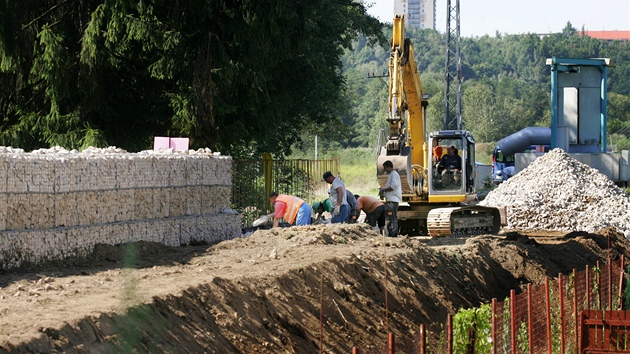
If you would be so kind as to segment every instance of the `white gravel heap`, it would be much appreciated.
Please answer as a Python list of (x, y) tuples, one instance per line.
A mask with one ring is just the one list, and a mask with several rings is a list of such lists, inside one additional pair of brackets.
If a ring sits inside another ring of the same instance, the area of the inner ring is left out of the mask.
[[(49, 148), (45, 148), (34, 150), (30, 153), (20, 148), (15, 148), (8, 146), (0, 146), (0, 154), (6, 154), (30, 156), (41, 156), (41, 155), (65, 157), (66, 156), (112, 156), (130, 154), (126, 150), (113, 146), (111, 146), (104, 148), (89, 147), (80, 152), (76, 149), (68, 150), (60, 146), (56, 146)], [(200, 148), (196, 150), (179, 151), (172, 148), (164, 150), (144, 150), (136, 154), (139, 156), (165, 156), (172, 155), (187, 156), (200, 155), (221, 156), (221, 152), (214, 152), (208, 148)]]
[(537, 159), (525, 169), (491, 191), (479, 205), (490, 206), (507, 207), (507, 228), (577, 231), (593, 232), (603, 227), (614, 227), (624, 234), (626, 238), (630, 238), (630, 197), (606, 176), (595, 169), (572, 158), (560, 148), (556, 148)]

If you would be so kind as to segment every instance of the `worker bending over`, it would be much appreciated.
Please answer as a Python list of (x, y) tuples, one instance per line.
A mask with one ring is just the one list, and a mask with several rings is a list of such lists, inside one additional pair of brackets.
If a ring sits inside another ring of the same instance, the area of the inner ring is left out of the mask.
[(368, 223), (372, 228), (376, 228), (378, 224), (378, 229), (379, 233), (383, 233), (386, 217), (386, 210), (385, 206), (381, 201), (374, 197), (370, 196), (361, 196), (357, 198), (357, 209), (364, 212), (366, 214), (365, 223)]
[(273, 222), (273, 228), (278, 227), (280, 219), (284, 219), (289, 224), (298, 226), (311, 224), (311, 220), (312, 210), (310, 206), (300, 198), (294, 196), (279, 194), (273, 191), (270, 195), (270, 202), (274, 205)]

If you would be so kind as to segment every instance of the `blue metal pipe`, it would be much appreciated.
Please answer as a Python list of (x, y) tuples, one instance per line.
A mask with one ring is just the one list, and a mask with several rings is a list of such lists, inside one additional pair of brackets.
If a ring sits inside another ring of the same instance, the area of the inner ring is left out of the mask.
[(551, 145), (551, 129), (547, 127), (528, 127), (498, 141), (498, 145), (505, 157), (506, 156), (511, 155), (515, 153), (523, 151), (532, 145)]

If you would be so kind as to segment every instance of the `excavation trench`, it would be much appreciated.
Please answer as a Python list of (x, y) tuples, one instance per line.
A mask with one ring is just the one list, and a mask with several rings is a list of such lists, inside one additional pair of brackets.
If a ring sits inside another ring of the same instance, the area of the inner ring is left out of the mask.
[(362, 352), (379, 352), (384, 348), (388, 332), (395, 333), (397, 350), (407, 352), (416, 348), (419, 326), (424, 323), (432, 333), (438, 332), (449, 313), (507, 297), (510, 289), (521, 289), (528, 283), (541, 283), (545, 279), (606, 260), (607, 256), (630, 255), (630, 243), (612, 229), (595, 233), (513, 233), (497, 236), (484, 235), (466, 239), (458, 238), (433, 239), (400, 237), (384, 239), (363, 225), (315, 226), (257, 231), (253, 235), (209, 246), (202, 245), (174, 248), (145, 243), (135, 245), (134, 262), (129, 262), (129, 246), (102, 246), (90, 259), (39, 266), (0, 274), (0, 352), (51, 352), (82, 353), (133, 352), (300, 353), (317, 352), (320, 347), (320, 333), (324, 352), (351, 352), (352, 347), (362, 348)]

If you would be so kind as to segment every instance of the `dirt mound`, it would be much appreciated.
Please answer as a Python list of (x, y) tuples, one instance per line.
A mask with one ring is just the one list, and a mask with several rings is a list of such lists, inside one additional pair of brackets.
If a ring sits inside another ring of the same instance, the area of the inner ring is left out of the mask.
[(630, 256), (630, 242), (611, 228), (594, 233), (555, 233), (513, 232), (500, 236), (484, 235), (466, 239), (414, 237), (382, 238), (364, 224), (308, 226), (257, 231), (249, 237), (208, 245), (173, 248), (148, 243), (96, 248), (94, 256), (80, 264), (76, 260), (64, 267), (60, 263), (0, 273), (0, 352), (62, 352), (71, 353), (132, 351), (141, 352), (183, 352), (305, 353), (318, 351), (321, 327), (324, 352), (350, 352), (354, 345), (366, 353), (381, 352), (388, 332), (395, 333), (399, 352), (413, 351), (419, 323), (427, 325), (430, 331), (437, 332), (448, 313), (507, 297), (510, 289), (519, 289), (527, 283), (541, 283), (545, 278), (583, 268), (607, 257)]

